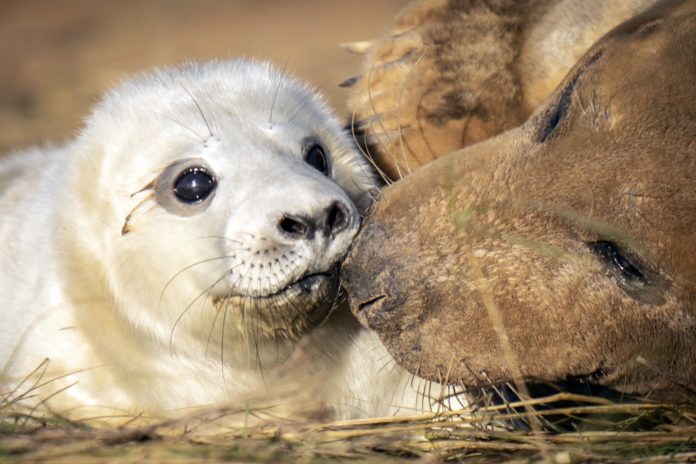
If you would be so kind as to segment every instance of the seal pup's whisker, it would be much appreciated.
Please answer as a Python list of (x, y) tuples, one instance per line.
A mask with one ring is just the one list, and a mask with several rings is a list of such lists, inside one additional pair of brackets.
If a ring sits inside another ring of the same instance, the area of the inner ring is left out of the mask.
[[(208, 239), (219, 239), (231, 242), (239, 245), (243, 245), (243, 241), (233, 239), (225, 236), (219, 235), (209, 235), (207, 236), (196, 237), (182, 243), (187, 243), (192, 241)], [(241, 247), (236, 249), (237, 250), (241, 250), (242, 248)]]
[[(367, 94), (368, 103), (370, 107), (373, 114), (378, 113), (374, 99), (375, 96), (370, 83), (372, 80), (374, 70), (376, 65), (373, 63), (369, 70), (367, 74), (368, 89)], [(401, 171), (401, 169), (397, 163), (396, 166), (398, 179), (403, 178)], [(382, 146), (383, 150), (387, 151), (389, 147)], [(381, 144), (381, 140), (376, 141)], [(381, 124), (381, 120), (377, 122)]]
[(176, 124), (190, 132), (192, 135), (191, 140), (203, 144), (207, 136), (201, 134), (197, 132), (191, 127), (178, 120), (174, 116), (170, 116), (169, 119)]
[(215, 315), (210, 327), (206, 341), (205, 350), (205, 354), (208, 355), (209, 353), (209, 349), (211, 342), (215, 329), (221, 310), (222, 306), (214, 303), (215, 311)]
[(385, 369), (393, 365), (394, 364), (391, 364), (396, 362), (390, 357), (386, 356), (382, 356), (381, 360), (382, 359), (386, 358), (386, 361), (382, 363), (382, 365), (378, 370), (378, 374), (382, 374)]
[(208, 135), (211, 137), (215, 137), (210, 124), (203, 111), (201, 106), (198, 101), (187, 87), (182, 83), (184, 82), (179, 82), (179, 84), (183, 89), (189, 96), (193, 102), (197, 109), (208, 131)]
[[(397, 103), (396, 119), (398, 128), (398, 151), (402, 162), (410, 174), (411, 168), (407, 160), (406, 151), (406, 143), (405, 143), (403, 130), (410, 127), (410, 124), (402, 124), (402, 111), (405, 92), (409, 81), (414, 78), (416, 69), (423, 58), (425, 54), (421, 54), (415, 61), (412, 67), (407, 74), (405, 80), (402, 84), (399, 90), (399, 97)], [(384, 126), (381, 130), (385, 131)], [(398, 177), (401, 177), (400, 172)]]
[(289, 111), (287, 117), (283, 123), (290, 125), (298, 117), (307, 110), (308, 106), (305, 102), (299, 102), (295, 104), (292, 110)]
[[(369, 144), (367, 142), (367, 137), (365, 132), (356, 127), (355, 123), (356, 113), (352, 111), (351, 116), (351, 122), (349, 125), (350, 131), (353, 141), (363, 158), (367, 160), (385, 185), (389, 185), (392, 181), (391, 180), (380, 167), (370, 152)], [(358, 136), (363, 138), (363, 140), (359, 140)], [(366, 168), (362, 168), (366, 172)]]
[(173, 341), (174, 333), (177, 327), (181, 320), (190, 309), (201, 297), (205, 296), (207, 297), (215, 286), (219, 284), (227, 275), (232, 272), (231, 270), (227, 271), (208, 287), (202, 292), (195, 297), (184, 309), (179, 315), (176, 319), (171, 329), (169, 340), (169, 350), (171, 355), (173, 352)]
[(273, 116), (273, 112), (280, 88), (284, 81), (285, 74), (286, 74), (289, 63), (292, 57), (292, 53), (289, 55), (280, 71), (272, 98), (269, 113), (268, 122), (268, 126), (271, 127), (274, 125), (272, 120)]
[[(220, 345), (220, 352), (219, 356), (220, 364), (220, 373), (223, 385), (228, 395), (232, 392), (229, 390), (226, 376), (225, 367), (225, 342), (226, 338), (225, 335), (225, 331), (227, 327), (227, 316), (229, 309), (231, 305), (231, 299), (229, 294), (227, 299), (225, 299), (223, 313), (221, 332)], [(242, 314), (244, 314), (244, 307), (242, 303)], [(241, 337), (239, 338), (242, 340), (245, 338)]]
[(233, 258), (236, 256), (233, 254), (231, 255), (226, 255), (209, 258), (195, 262), (185, 267), (176, 273), (170, 278), (168, 280), (164, 286), (160, 294), (158, 302), (159, 309), (161, 310), (162, 301), (165, 293), (170, 286), (174, 281), (177, 278), (187, 271), (199, 265), (221, 260)]

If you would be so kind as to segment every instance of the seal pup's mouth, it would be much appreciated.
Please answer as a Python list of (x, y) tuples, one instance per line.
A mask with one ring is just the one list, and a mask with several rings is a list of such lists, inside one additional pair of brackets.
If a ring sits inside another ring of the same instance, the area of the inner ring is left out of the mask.
[(324, 291), (326, 287), (338, 289), (338, 265), (325, 271), (302, 275), (301, 277), (294, 281), (277, 290), (270, 291), (267, 293), (260, 293), (252, 294), (235, 291), (230, 291), (214, 298), (217, 304), (223, 300), (228, 300), (265, 301), (276, 300), (280, 298), (292, 298), (310, 297), (318, 292)]
[(280, 289), (271, 292), (253, 295), (238, 293), (230, 293), (216, 297), (214, 303), (217, 308), (235, 308), (239, 313), (239, 321), (253, 327), (254, 335), (279, 336), (287, 338), (298, 338), (324, 321), (335, 307), (339, 298), (340, 288), (338, 269), (334, 267), (326, 271), (305, 274)]
[(337, 279), (337, 272), (335, 268), (329, 271), (310, 274), (306, 275), (277, 291), (268, 294), (251, 297), (246, 297), (255, 300), (266, 300), (281, 297), (294, 297), (309, 296), (322, 290), (322, 284), (330, 284)]

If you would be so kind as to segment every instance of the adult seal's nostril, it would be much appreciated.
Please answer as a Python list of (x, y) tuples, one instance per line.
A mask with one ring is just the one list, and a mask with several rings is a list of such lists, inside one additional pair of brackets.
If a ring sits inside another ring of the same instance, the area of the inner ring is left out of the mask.
[(306, 239), (313, 239), (316, 228), (315, 221), (306, 217), (291, 215), (286, 215), (278, 222), (278, 227), (282, 234), (295, 240)]
[(333, 236), (337, 235), (348, 228), (351, 223), (351, 210), (343, 203), (338, 201), (333, 203), (326, 209), (324, 217), (325, 219), (324, 223), (325, 227), (323, 229), (325, 234)]

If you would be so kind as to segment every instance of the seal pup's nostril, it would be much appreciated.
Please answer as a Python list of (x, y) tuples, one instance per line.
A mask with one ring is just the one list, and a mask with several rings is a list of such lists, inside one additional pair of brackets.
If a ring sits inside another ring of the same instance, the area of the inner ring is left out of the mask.
[(327, 207), (319, 210), (315, 213), (308, 216), (284, 214), (278, 222), (278, 228), (282, 235), (297, 240), (312, 240), (318, 231), (327, 237), (334, 237), (349, 228), (353, 222), (351, 209), (344, 203), (340, 201), (334, 201)]
[(309, 239), (313, 238), (315, 229), (314, 222), (307, 218), (299, 216), (286, 215), (278, 222), (278, 227), (281, 233), (294, 239)]
[(347, 206), (341, 202), (338, 201), (331, 204), (327, 209), (325, 226), (325, 233), (328, 235), (336, 235), (348, 228), (351, 222), (350, 217), (350, 212)]

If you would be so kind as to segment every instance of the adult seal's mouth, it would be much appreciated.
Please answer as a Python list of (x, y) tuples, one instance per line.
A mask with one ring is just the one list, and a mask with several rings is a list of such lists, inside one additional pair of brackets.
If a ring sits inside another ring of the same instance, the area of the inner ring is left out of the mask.
[(410, 260), (407, 255), (384, 246), (382, 238), (384, 232), (378, 224), (369, 221), (364, 223), (341, 267), (341, 283), (347, 293), (351, 310), (354, 315), (364, 327), (378, 330), (384, 321), (384, 314), (398, 311), (400, 300), (394, 296), (390, 290), (392, 284), (397, 284), (394, 280), (394, 273), (400, 266), (401, 262)]

